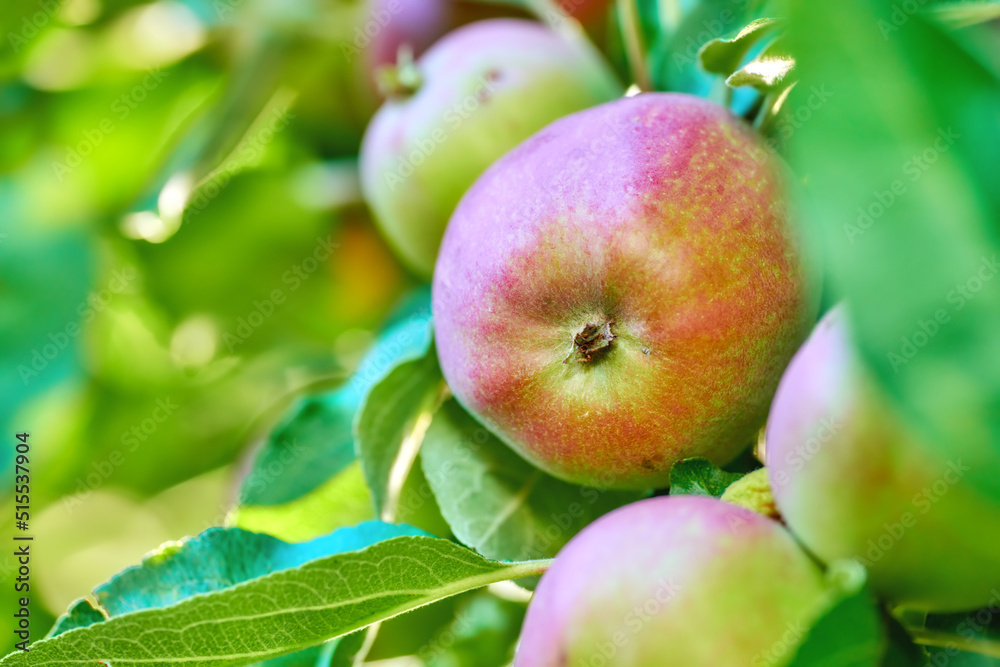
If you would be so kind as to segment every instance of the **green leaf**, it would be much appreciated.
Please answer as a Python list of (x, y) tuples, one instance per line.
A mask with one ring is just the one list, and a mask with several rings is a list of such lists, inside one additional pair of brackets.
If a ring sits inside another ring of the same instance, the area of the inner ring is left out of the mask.
[[(246, 557), (244, 564), (257, 577), (245, 580), (233, 568), (209, 565), (209, 571), (242, 579), (242, 584), (190, 576), (169, 566), (182, 590), (202, 593), (179, 600), (171, 585), (141, 573), (129, 575), (132, 584), (151, 583), (152, 594), (127, 591), (119, 606), (139, 605), (138, 610), (31, 644), (30, 653), (14, 652), (0, 661), (1, 665), (74, 664), (109, 662), (117, 667), (165, 667), (179, 663), (239, 666), (294, 652), (443, 598), (503, 580), (542, 574), (550, 561), (510, 563), (493, 562), (449, 541), (423, 536), (402, 536), (383, 541), (359, 550), (317, 558), (286, 569), (262, 574), (259, 559)], [(266, 553), (279, 562), (294, 563), (306, 554), (296, 552), (295, 545), (284, 545)], [(157, 567), (176, 552), (155, 556), (147, 567)], [(146, 604), (150, 598), (157, 603), (175, 600), (169, 607), (151, 608)], [(213, 559), (211, 550), (203, 554)]]
[(96, 608), (86, 599), (81, 598), (73, 603), (67, 612), (57, 619), (55, 623), (45, 637), (51, 637), (73, 629), (85, 627), (106, 620), (106, 615)]
[(698, 54), (701, 65), (708, 72), (729, 76), (738, 70), (741, 63), (749, 51), (757, 42), (777, 28), (781, 21), (773, 18), (759, 18), (750, 23), (731, 38), (718, 38), (708, 42), (702, 46)]
[(434, 416), (424, 440), (421, 457), (425, 475), (439, 503), (442, 513), (459, 540), (491, 558), (513, 560), (553, 556), (574, 535), (591, 521), (613, 509), (643, 497), (640, 492), (622, 492), (573, 485), (549, 476), (522, 459), (465, 411), (455, 400), (451, 399), (444, 404)]
[(749, 85), (764, 93), (770, 93), (777, 92), (787, 87), (792, 83), (795, 61), (791, 54), (786, 50), (781, 39), (776, 39), (763, 49), (758, 55), (741, 67), (725, 80), (728, 86), (735, 87)]
[(1000, 17), (1000, 3), (995, 0), (985, 1), (957, 2), (937, 5), (926, 10), (930, 17), (951, 28), (962, 28), (994, 20)]
[(885, 649), (886, 642), (885, 631), (876, 601), (867, 586), (867, 576), (863, 566), (854, 561), (841, 561), (831, 565), (827, 577), (831, 584), (831, 592), (825, 608), (806, 633), (788, 667), (876, 667)]
[(898, 15), (898, 6), (876, 0), (845, 0), (827, 3), (796, 0), (789, 3), (789, 47), (796, 53), (798, 82), (784, 106), (797, 111), (788, 146), (790, 162), (806, 185), (802, 216), (822, 251), (831, 295), (846, 299), (857, 344), (865, 360), (902, 413), (903, 420), (921, 433), (940, 460), (960, 461), (970, 469), (963, 480), (1000, 499), (1000, 476), (995, 473), (1000, 444), (1000, 347), (995, 343), (1000, 324), (1000, 232), (1000, 172), (995, 167), (1000, 148), (996, 109), (1000, 108), (1000, 82), (962, 47), (959, 35), (947, 33), (920, 13)]
[(503, 599), (484, 591), (476, 594), (463, 601), (451, 623), (439, 632), (417, 652), (417, 656), (429, 667), (464, 667), (470, 665), (478, 667), (503, 667), (511, 663), (526, 609), (526, 604)]
[(692, 458), (679, 461), (672, 467), (670, 475), (670, 495), (704, 495), (720, 497), (729, 485), (743, 477), (743, 473), (737, 473), (725, 472), (703, 458)]
[[(356, 461), (317, 489), (287, 503), (279, 505), (242, 505), (235, 508), (227, 518), (227, 525), (269, 534), (284, 540), (297, 542), (312, 539), (341, 527), (355, 524), (375, 518), (372, 508), (371, 497), (359, 465)], [(414, 524), (401, 516), (400, 522)]]
[[(397, 481), (400, 486), (413, 463), (421, 437), (440, 398), (443, 386), (443, 380), (435, 352), (432, 348), (421, 358), (401, 363), (371, 390), (358, 414), (355, 428), (357, 453), (370, 489), (376, 512), (380, 516), (393, 517), (398, 503), (398, 490), (391, 488), (391, 477), (395, 474), (404, 475)], [(410, 447), (404, 452), (403, 447), (408, 440)]]
[(357, 410), (357, 401), (352, 391), (341, 391), (300, 400), (289, 411), (286, 417), (268, 436), (263, 447), (255, 458), (252, 470), (244, 479), (240, 491), (240, 505), (279, 505), (293, 501), (315, 490), (347, 468), (355, 459), (354, 444), (350, 428)]
[(286, 504), (314, 492), (346, 469), (357, 458), (353, 428), (360, 407), (373, 387), (399, 364), (425, 356), (431, 344), (430, 297), (428, 288), (420, 288), (411, 293), (383, 329), (373, 349), (368, 352), (351, 378), (341, 387), (333, 392), (300, 400), (291, 407), (286, 416), (270, 434), (255, 457), (250, 471), (243, 480), (240, 491), (240, 505), (268, 506)]
[[(919, 619), (919, 623), (908, 622), (907, 618), (903, 618), (903, 624), (920, 643), (939, 647), (935, 652), (956, 657), (955, 665), (1000, 665), (1000, 591), (994, 590), (990, 603), (981, 609), (962, 613), (936, 614), (928, 614)], [(959, 657), (960, 651), (970, 652)]]

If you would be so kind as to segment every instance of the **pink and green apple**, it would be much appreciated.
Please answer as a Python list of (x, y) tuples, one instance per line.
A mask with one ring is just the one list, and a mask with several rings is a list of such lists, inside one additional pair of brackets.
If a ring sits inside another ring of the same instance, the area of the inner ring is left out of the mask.
[(433, 311), (439, 356), (446, 380), (457, 399), (520, 454), (553, 475), (576, 483), (623, 488), (650, 488), (668, 485), (670, 467), (680, 459), (700, 456), (723, 465), (749, 443), (763, 423), (781, 373), (814, 322), (816, 303), (788, 216), (783, 168), (745, 125), (720, 106), (689, 95), (649, 93), (602, 105), (554, 122), (496, 163), (469, 190), (451, 220), (438, 258), (433, 287)]
[(961, 458), (940, 458), (900, 416), (853, 351), (843, 305), (827, 314), (794, 358), (781, 381), (769, 416), (766, 437), (766, 459), (773, 494), (784, 521), (809, 549), (824, 561), (856, 557), (868, 568), (870, 581), (875, 591), (895, 604), (935, 611), (960, 611), (985, 605), (1000, 588), (1000, 504), (978, 493), (964, 478), (969, 469)]
[(464, 26), (447, 35), (412, 65), (403, 65), (395, 76), (396, 90), (377, 112), (364, 136), (360, 158), (362, 189), (381, 231), (404, 262), (415, 272), (426, 277), (432, 273), (441, 238), (453, 210), (465, 191), (491, 163), (549, 122), (573, 112), (616, 98), (622, 91), (609, 68), (593, 49), (535, 22), (510, 19), (493, 19)]
[(788, 664), (813, 619), (823, 607), (827, 587), (820, 569), (777, 521), (708, 496), (668, 496), (644, 500), (619, 509), (597, 520), (570, 541), (542, 578), (528, 608), (513, 667), (647, 667), (672, 665), (725, 667), (776, 666)]

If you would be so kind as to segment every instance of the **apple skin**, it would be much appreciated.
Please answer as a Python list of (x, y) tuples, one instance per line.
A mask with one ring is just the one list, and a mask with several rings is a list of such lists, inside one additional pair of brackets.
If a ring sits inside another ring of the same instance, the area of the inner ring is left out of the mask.
[(895, 604), (933, 611), (960, 611), (984, 606), (1000, 586), (1000, 503), (978, 494), (962, 477), (962, 461), (940, 459), (899, 416), (862, 365), (852, 347), (843, 305), (828, 312), (793, 360), (782, 379), (770, 412), (766, 435), (766, 458), (773, 495), (784, 520), (805, 546), (826, 562), (853, 556), (866, 565), (874, 590)]
[(428, 278), (432, 273), (440, 242), (449, 218), (463, 193), (490, 164), (549, 122), (570, 113), (613, 99), (623, 93), (609, 68), (595, 53), (535, 22), (511, 19), (494, 19), (462, 26), (433, 45), (415, 65), (423, 81), (414, 94), (388, 99), (377, 112), (365, 134), (360, 155), (361, 183), (363, 192), (385, 237), (403, 260), (415, 273)]
[(367, 55), (370, 66), (373, 72), (380, 66), (396, 63), (400, 46), (405, 44), (411, 48), (415, 56), (419, 56), (436, 40), (445, 33), (450, 21), (450, 0), (371, 0), (369, 16), (378, 18), (390, 17), (372, 38)]
[[(555, 122), (494, 164), (466, 195), (449, 223), (436, 269), (432, 299), (438, 352), (445, 378), (459, 402), (524, 457), (552, 475), (579, 484), (628, 489), (666, 487), (673, 462), (698, 455), (722, 465), (744, 448), (762, 425), (782, 371), (815, 320), (816, 294), (804, 269), (787, 216), (781, 164), (759, 145), (753, 133), (721, 107), (690, 95), (649, 93), (602, 105)], [(575, 353), (576, 335), (608, 321), (616, 338), (588, 362)]]
[(777, 521), (708, 496), (663, 496), (640, 501), (611, 512), (584, 529), (564, 547), (538, 585), (527, 611), (513, 667), (590, 667), (597, 664), (619, 667), (658, 667), (664, 665), (710, 665), (718, 667), (783, 664), (790, 658), (814, 616), (819, 612), (828, 589), (820, 569)]

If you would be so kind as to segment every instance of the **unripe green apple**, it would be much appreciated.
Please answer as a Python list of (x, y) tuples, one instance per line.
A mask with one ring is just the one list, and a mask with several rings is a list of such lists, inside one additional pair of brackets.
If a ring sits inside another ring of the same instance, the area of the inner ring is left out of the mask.
[(561, 116), (616, 98), (622, 91), (605, 63), (581, 42), (573, 41), (535, 22), (510, 19), (494, 19), (463, 26), (438, 41), (411, 67), (402, 66), (397, 73), (397, 89), (378, 111), (364, 135), (360, 158), (362, 190), (382, 232), (406, 264), (420, 275), (430, 277), (447, 221), (464, 192), (490, 164), (530, 135)]
[(1000, 586), (1000, 504), (978, 493), (963, 477), (969, 469), (960, 458), (940, 458), (904, 420), (878, 388), (853, 351), (842, 305), (826, 315), (792, 361), (782, 379), (770, 412), (766, 435), (766, 460), (773, 494), (785, 522), (810, 550), (825, 561), (854, 557), (867, 566), (872, 587), (893, 603), (935, 611), (957, 611), (984, 606)]
[(827, 587), (820, 569), (777, 521), (708, 496), (668, 496), (644, 500), (616, 510), (590, 525), (568, 543), (542, 578), (527, 611), (513, 667), (632, 667), (701, 666), (724, 667), (779, 666), (788, 662), (824, 603)]
[(437, 346), (444, 375), (457, 399), (520, 454), (552, 475), (581, 484), (637, 489), (667, 486), (674, 461), (699, 456), (723, 465), (749, 443), (762, 424), (781, 373), (814, 321), (816, 304), (788, 220), (781, 167), (749, 128), (720, 106), (689, 95), (649, 93), (602, 105), (554, 122), (496, 163), (467, 193), (449, 224), (435, 272), (433, 306)]

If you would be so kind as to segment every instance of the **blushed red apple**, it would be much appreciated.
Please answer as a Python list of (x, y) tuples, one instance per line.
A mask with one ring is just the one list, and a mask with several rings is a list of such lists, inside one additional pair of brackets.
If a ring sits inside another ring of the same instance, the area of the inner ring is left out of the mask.
[(447, 221), (464, 192), (490, 164), (546, 124), (569, 113), (613, 99), (623, 92), (609, 69), (596, 52), (536, 22), (495, 18), (461, 27), (439, 41), (411, 67), (399, 69), (397, 92), (381, 106), (366, 131), (360, 155), (361, 186), (381, 231), (403, 261), (419, 275), (430, 277)]
[(662, 496), (627, 505), (597, 520), (570, 541), (544, 575), (529, 605), (513, 667), (589, 667), (598, 665), (619, 667), (688, 666), (740, 667), (787, 664), (822, 606), (827, 587), (820, 569), (777, 521), (708, 496)]
[(969, 467), (960, 457), (942, 459), (896, 411), (854, 352), (843, 306), (827, 314), (794, 358), (781, 381), (768, 419), (766, 457), (772, 491), (783, 519), (808, 548), (825, 561), (856, 557), (869, 569), (869, 578), (874, 590), (895, 604), (936, 611), (961, 611), (986, 605), (1000, 587), (1000, 503), (983, 495), (964, 479)]
[(650, 93), (610, 103), (556, 121), (497, 162), (471, 188), (452, 217), (443, 242), (433, 285), (433, 310), (439, 356), (446, 380), (459, 401), (518, 452), (547, 472), (576, 483), (624, 488), (665, 487), (674, 461), (699, 455), (722, 465), (746, 446), (762, 424), (782, 370), (812, 325), (816, 305), (788, 217), (783, 170), (748, 127), (715, 104), (687, 95)]

